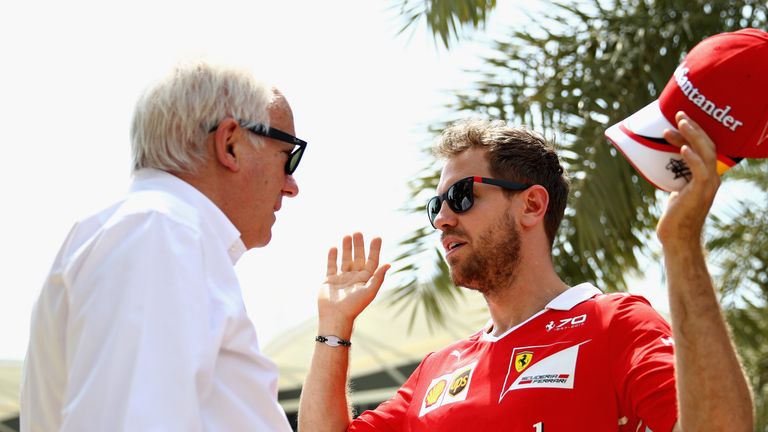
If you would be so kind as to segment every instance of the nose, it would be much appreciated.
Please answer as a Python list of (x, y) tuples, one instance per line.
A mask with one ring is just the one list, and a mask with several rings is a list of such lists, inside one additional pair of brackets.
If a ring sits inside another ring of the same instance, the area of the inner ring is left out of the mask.
[(285, 180), (282, 191), (282, 195), (288, 197), (294, 197), (298, 195), (299, 189), (296, 181), (293, 175), (286, 175)]
[(457, 226), (458, 219), (456, 213), (453, 212), (447, 202), (443, 201), (441, 204), (440, 210), (435, 218), (434, 222), (434, 226), (438, 229), (444, 231), (449, 228)]

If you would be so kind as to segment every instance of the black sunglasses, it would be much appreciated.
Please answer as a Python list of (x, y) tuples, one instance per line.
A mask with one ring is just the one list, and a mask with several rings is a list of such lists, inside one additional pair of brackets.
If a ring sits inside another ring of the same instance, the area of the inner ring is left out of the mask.
[[(285, 132), (275, 128), (266, 126), (261, 123), (250, 121), (238, 120), (240, 126), (257, 135), (267, 137), (295, 145), (299, 147), (290, 153), (285, 166), (285, 173), (289, 175), (293, 174), (298, 166), (307, 145), (307, 142)], [(209, 129), (209, 133), (213, 132), (218, 128), (218, 124)]]
[(456, 213), (463, 213), (471, 209), (474, 203), (473, 188), (473, 183), (483, 183), (501, 187), (508, 190), (521, 191), (531, 187), (532, 185), (476, 176), (471, 176), (462, 179), (451, 185), (446, 192), (441, 195), (432, 197), (428, 202), (426, 207), (429, 220), (434, 229), (436, 227), (434, 222), (441, 209), (443, 201), (447, 202), (450, 209)]

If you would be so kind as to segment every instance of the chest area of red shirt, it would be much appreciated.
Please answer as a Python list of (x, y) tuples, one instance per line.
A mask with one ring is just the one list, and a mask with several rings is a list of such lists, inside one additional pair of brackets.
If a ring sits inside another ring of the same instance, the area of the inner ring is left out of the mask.
[[(497, 425), (527, 427), (529, 431), (538, 421), (563, 421), (571, 415), (584, 416), (600, 405), (605, 410), (612, 394), (607, 356), (608, 346), (598, 317), (586, 310), (557, 312), (548, 311), (496, 341), (471, 340), (460, 343), (448, 350), (438, 353), (421, 373), (410, 410), (412, 418), (422, 424), (442, 425), (469, 422), (475, 425)], [(500, 411), (505, 413), (513, 415), (500, 415)]]

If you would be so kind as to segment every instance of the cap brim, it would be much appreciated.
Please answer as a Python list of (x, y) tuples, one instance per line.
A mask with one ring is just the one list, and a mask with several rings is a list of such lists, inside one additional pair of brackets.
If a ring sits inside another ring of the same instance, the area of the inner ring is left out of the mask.
[[(607, 129), (605, 135), (621, 152), (630, 163), (645, 179), (658, 188), (669, 192), (681, 190), (687, 183), (691, 176), (690, 171), (680, 155), (678, 148), (671, 145), (662, 137), (665, 129), (677, 130), (661, 112), (658, 101), (654, 101), (623, 121)], [(720, 176), (735, 165), (740, 159), (718, 154), (717, 159), (717, 171)]]
[(625, 120), (607, 129), (605, 135), (621, 152), (630, 163), (643, 177), (657, 188), (667, 191), (677, 191), (687, 184), (690, 173), (686, 165), (684, 164), (677, 148), (667, 143), (663, 138), (664, 129), (675, 129), (660, 112), (658, 101), (654, 101)]

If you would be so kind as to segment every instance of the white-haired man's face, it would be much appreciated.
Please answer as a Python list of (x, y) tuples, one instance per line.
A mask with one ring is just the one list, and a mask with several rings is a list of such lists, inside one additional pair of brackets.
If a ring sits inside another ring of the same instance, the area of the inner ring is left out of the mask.
[[(267, 245), (271, 238), (271, 229), (276, 220), (276, 213), (281, 207), (283, 197), (295, 197), (298, 193), (298, 186), (293, 176), (285, 173), (285, 166), (290, 154), (296, 147), (292, 144), (264, 136), (247, 136), (253, 132), (243, 129), (245, 139), (262, 143), (246, 146), (239, 156), (241, 160), (241, 171), (236, 180), (234, 195), (238, 217), (233, 221), (241, 233), (241, 238), (248, 249)], [(286, 100), (280, 94), (270, 106), (269, 111), (271, 126), (292, 135), (296, 135), (292, 112)]]

